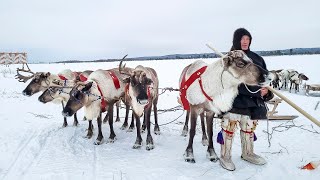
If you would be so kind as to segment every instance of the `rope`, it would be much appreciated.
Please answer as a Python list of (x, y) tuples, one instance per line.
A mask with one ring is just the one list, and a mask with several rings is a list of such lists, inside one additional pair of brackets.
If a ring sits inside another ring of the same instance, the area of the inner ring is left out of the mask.
[(161, 92), (161, 93), (158, 94), (161, 95), (165, 93), (167, 91), (171, 92), (174, 91), (179, 91), (179, 89), (176, 89), (171, 87), (168, 87), (164, 88), (157, 88), (162, 91)]
[[(163, 124), (158, 125), (161, 126), (162, 126), (170, 124), (176, 121), (182, 116), (183, 116), (184, 112), (184, 110), (181, 115), (178, 116), (178, 117), (173, 120)], [(156, 125), (154, 123), (150, 122), (151, 124)]]
[(261, 88), (256, 91), (252, 91), (248, 88), (246, 84), (244, 84), (246, 88), (250, 93), (254, 94), (259, 92), (260, 90), (261, 92)]

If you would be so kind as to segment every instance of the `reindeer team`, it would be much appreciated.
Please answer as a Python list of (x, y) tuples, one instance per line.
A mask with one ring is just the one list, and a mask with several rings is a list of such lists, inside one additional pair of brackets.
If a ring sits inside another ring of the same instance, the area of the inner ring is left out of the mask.
[[(93, 129), (92, 120), (97, 120), (98, 134), (94, 144), (99, 145), (105, 141), (102, 132), (102, 112), (108, 111), (105, 120), (109, 122), (110, 130), (110, 134), (107, 142), (111, 143), (116, 140), (116, 136), (113, 126), (113, 113), (114, 105), (119, 104), (121, 100), (126, 105), (126, 114), (124, 122), (121, 129), (126, 129), (128, 125), (129, 110), (132, 109), (132, 121), (129, 129), (133, 131), (134, 121), (135, 120), (137, 136), (133, 146), (134, 150), (143, 146), (141, 134), (147, 128), (146, 150), (154, 150), (156, 142), (153, 141), (150, 124), (151, 112), (153, 111), (155, 124), (154, 129), (154, 134), (160, 134), (160, 129), (158, 124), (157, 107), (159, 95), (159, 82), (157, 74), (155, 70), (149, 67), (139, 66), (132, 68), (122, 66), (122, 60), (118, 68), (103, 70), (76, 72), (69, 70), (65, 70), (56, 75), (49, 72), (40, 72), (34, 73), (29, 70), (19, 69), (17, 74), (19, 81), (25, 82), (31, 79), (29, 84), (22, 93), (27, 96), (31, 96), (38, 92), (44, 92), (38, 98), (40, 102), (46, 103), (51, 101), (61, 103), (63, 108), (62, 113), (64, 117), (63, 128), (68, 125), (66, 118), (74, 115), (74, 126), (78, 125), (76, 114), (82, 107), (84, 110), (84, 117), (89, 123), (86, 137), (90, 139), (93, 135)], [(229, 110), (232, 106), (233, 100), (237, 96), (238, 92), (237, 88), (240, 83), (245, 83), (251, 85), (265, 85), (272, 81), (272, 74), (253, 64), (251, 60), (241, 51), (237, 50), (230, 52), (219, 60), (209, 64), (202, 61), (197, 61), (185, 67), (181, 75), (179, 84), (180, 90), (179, 101), (187, 112), (186, 123), (183, 129), (183, 136), (187, 135), (189, 118), (191, 123), (189, 135), (189, 141), (184, 154), (184, 159), (188, 162), (195, 162), (193, 151), (193, 139), (195, 135), (196, 124), (199, 114), (202, 120), (203, 140), (203, 144), (208, 146), (206, 153), (209, 161), (216, 161), (219, 159), (215, 152), (213, 145), (213, 119), (215, 114), (218, 115)], [(31, 72), (32, 76), (22, 76), (19, 71)], [(141, 116), (144, 120), (141, 128), (140, 121)], [(207, 134), (205, 131), (205, 121), (207, 128)], [(117, 113), (117, 119), (119, 119), (119, 113)], [(227, 151), (222, 147), (221, 151)], [(297, 78), (302, 77), (298, 75)]]

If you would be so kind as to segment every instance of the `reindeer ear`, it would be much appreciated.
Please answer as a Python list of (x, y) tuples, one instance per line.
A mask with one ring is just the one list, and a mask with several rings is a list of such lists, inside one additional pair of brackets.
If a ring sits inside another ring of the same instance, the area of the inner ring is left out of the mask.
[(130, 83), (130, 77), (128, 77), (124, 79), (121, 81), (124, 83)]
[(93, 82), (88, 82), (90, 83), (87, 83), (83, 89), (80, 91), (84, 92), (90, 90), (91, 86), (92, 88)]
[(45, 74), (45, 77), (49, 77), (51, 74), (52, 73), (48, 72)]

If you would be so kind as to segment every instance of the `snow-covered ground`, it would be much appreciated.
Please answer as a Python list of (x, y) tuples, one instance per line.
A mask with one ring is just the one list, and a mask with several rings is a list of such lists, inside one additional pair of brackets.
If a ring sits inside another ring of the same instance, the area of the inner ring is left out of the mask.
[[(206, 159), (206, 147), (202, 146), (201, 141), (200, 122), (198, 125), (194, 143), (195, 164), (191, 164), (184, 161), (183, 154), (189, 138), (180, 136), (184, 120), (184, 115), (173, 123), (160, 127), (162, 135), (153, 135), (155, 146), (155, 150), (147, 151), (144, 146), (140, 149), (131, 149), (136, 137), (136, 132), (130, 133), (119, 129), (123, 123), (115, 123), (115, 132), (118, 139), (112, 144), (93, 145), (97, 132), (97, 128), (94, 129), (95, 133), (93, 138), (89, 140), (84, 138), (87, 126), (87, 121), (81, 121), (78, 127), (72, 127), (73, 118), (68, 120), (70, 126), (62, 128), (63, 119), (61, 113), (61, 106), (54, 104), (41, 104), (37, 99), (40, 93), (28, 98), (20, 94), (27, 84), (21, 83), (14, 79), (15, 65), (8, 67), (0, 66), (0, 100), (1, 104), (0, 119), (0, 179), (120, 179), (171, 179), (185, 180), (190, 179), (302, 179), (311, 180), (320, 179), (320, 168), (313, 171), (300, 170), (299, 168), (311, 161), (320, 159), (320, 134), (309, 132), (314, 131), (320, 132), (320, 128), (315, 125), (283, 101), (277, 109), (281, 115), (300, 115), (293, 121), (296, 126), (288, 129), (282, 128), (276, 128), (284, 132), (274, 132), (271, 141), (271, 147), (269, 147), (267, 135), (267, 121), (260, 121), (256, 131), (258, 139), (255, 143), (255, 152), (265, 157), (268, 163), (263, 166), (256, 166), (240, 159), (241, 149), (239, 130), (237, 131), (232, 152), (236, 170), (232, 172), (227, 171), (221, 167), (218, 162), (214, 163)], [(292, 68), (304, 73), (310, 78), (310, 83), (320, 83), (320, 55), (306, 55), (298, 56), (265, 57), (268, 69), (288, 69)], [(178, 87), (178, 79), (183, 67), (196, 60), (165, 60), (160, 61), (127, 62), (127, 66), (134, 67), (139, 64), (152, 67), (158, 72), (161, 87)], [(118, 62), (106, 63), (52, 64), (31, 64), (30, 68), (34, 71), (48, 71), (55, 73), (67, 68), (74, 70), (99, 69), (97, 68), (108, 69), (118, 66)], [(320, 107), (314, 111), (315, 104), (320, 100), (320, 93), (312, 93), (310, 97), (306, 96), (301, 92), (297, 94), (282, 91), (283, 94), (316, 118), (320, 120)], [(166, 109), (177, 106), (177, 92), (169, 92), (160, 96), (158, 109)], [(159, 114), (159, 124), (163, 124), (180, 116), (183, 112), (177, 111)], [(269, 129), (283, 124), (292, 125), (289, 121), (269, 121)], [(219, 121), (216, 119), (214, 127), (214, 140), (220, 130)], [(103, 133), (106, 138), (109, 134), (109, 124), (103, 124)], [(216, 152), (220, 155), (220, 146), (214, 141)], [(81, 109), (77, 117), (82, 120), (83, 114)], [(207, 63), (214, 59), (205, 59)], [(142, 134), (145, 143), (146, 134)], [(123, 109), (120, 117), (124, 116)]]

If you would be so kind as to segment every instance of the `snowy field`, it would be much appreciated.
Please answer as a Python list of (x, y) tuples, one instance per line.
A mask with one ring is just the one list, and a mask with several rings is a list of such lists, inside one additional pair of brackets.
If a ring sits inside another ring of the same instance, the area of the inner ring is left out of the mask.
[[(93, 145), (97, 132), (96, 124), (94, 120), (94, 135), (92, 139), (85, 139), (87, 121), (81, 121), (78, 127), (72, 127), (73, 119), (68, 119), (69, 127), (62, 128), (63, 118), (61, 114), (61, 105), (40, 103), (37, 99), (40, 93), (28, 98), (20, 94), (27, 84), (21, 83), (14, 79), (16, 65), (8, 67), (0, 66), (0, 100), (1, 104), (0, 119), (0, 179), (26, 179), (30, 180), (43, 179), (111, 179), (115, 180), (158, 179), (174, 180), (207, 179), (292, 179), (320, 180), (320, 168), (310, 171), (298, 169), (312, 160), (320, 160), (320, 128), (315, 125), (284, 102), (279, 105), (278, 110), (280, 115), (300, 115), (293, 122), (297, 127), (287, 128), (276, 128), (271, 140), (271, 147), (269, 147), (267, 132), (267, 121), (260, 121), (256, 131), (258, 139), (255, 143), (255, 152), (263, 156), (269, 162), (263, 166), (257, 166), (241, 160), (241, 147), (239, 129), (237, 130), (232, 151), (233, 160), (236, 166), (236, 171), (230, 172), (220, 167), (219, 162), (214, 163), (206, 159), (206, 147), (202, 146), (201, 139), (200, 123), (198, 121), (197, 132), (194, 142), (195, 165), (184, 161), (183, 154), (188, 142), (188, 137), (181, 137), (185, 113), (176, 121), (168, 125), (160, 126), (161, 135), (153, 135), (155, 146), (155, 150), (147, 151), (144, 145), (140, 150), (132, 149), (137, 133), (120, 130), (123, 120), (124, 110), (121, 110), (121, 123), (114, 123), (117, 140), (112, 144), (105, 143), (99, 146)], [(320, 83), (320, 55), (306, 55), (298, 56), (265, 57), (268, 69), (288, 69), (292, 68), (307, 75), (310, 79), (310, 83)], [(152, 67), (158, 72), (161, 87), (169, 87), (178, 88), (178, 80), (183, 67), (196, 60), (162, 60), (160, 61), (127, 62), (127, 67), (134, 67), (139, 64)], [(55, 73), (68, 68), (75, 70), (86, 70), (107, 69), (116, 67), (118, 62), (106, 63), (52, 64), (31, 64), (30, 68), (34, 71), (48, 71)], [(320, 93), (311, 92), (311, 96), (304, 96), (304, 90), (297, 94), (282, 90), (282, 93), (320, 121), (320, 107), (314, 111), (315, 104), (320, 100)], [(177, 106), (177, 100), (178, 92), (168, 92), (160, 96), (158, 109), (166, 109)], [(159, 114), (159, 124), (164, 124), (180, 116), (183, 112), (177, 111)], [(269, 130), (284, 123), (287, 127), (293, 123), (286, 121), (269, 121)], [(214, 121), (214, 140), (220, 130), (219, 119)], [(109, 137), (109, 124), (103, 124), (104, 137)], [(220, 155), (220, 145), (214, 141), (215, 152)], [(81, 109), (78, 114), (78, 118), (82, 119), (83, 113)], [(146, 134), (142, 134), (145, 145)], [(205, 59), (207, 63), (214, 59)]]

